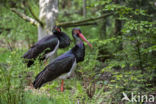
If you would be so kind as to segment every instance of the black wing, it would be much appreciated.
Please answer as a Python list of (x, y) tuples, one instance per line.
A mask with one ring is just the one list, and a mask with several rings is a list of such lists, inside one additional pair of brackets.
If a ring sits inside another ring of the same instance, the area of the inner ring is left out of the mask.
[(75, 56), (72, 54), (67, 54), (69, 55), (64, 54), (63, 55), (59, 57), (50, 64), (47, 66), (46, 66), (44, 70), (37, 75), (34, 82), (33, 81), (33, 85), (36, 89), (41, 87), (44, 83), (51, 81), (55, 79), (61, 75), (65, 73), (69, 72), (75, 60)]
[(70, 41), (71, 41), (68, 35), (67, 35), (63, 32), (61, 32), (59, 36), (60, 43), (59, 48), (64, 48), (69, 46), (70, 45)]
[[(40, 55), (41, 55), (42, 52), (44, 54), (41, 56), (43, 56), (47, 53), (54, 50), (54, 49), (58, 42), (58, 38), (56, 36), (52, 35), (48, 36), (47, 36), (43, 38), (33, 45), (23, 56), (24, 59), (29, 59), (26, 61), (27, 63), (28, 68), (32, 63), (33, 65), (34, 59), (35, 59)], [(43, 58), (40, 59), (42, 60)]]

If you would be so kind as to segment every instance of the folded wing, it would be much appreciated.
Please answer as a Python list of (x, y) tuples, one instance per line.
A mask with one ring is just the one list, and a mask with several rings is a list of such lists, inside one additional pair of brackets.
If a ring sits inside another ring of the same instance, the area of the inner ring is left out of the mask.
[(61, 75), (65, 73), (68, 73), (72, 67), (73, 64), (75, 60), (75, 56), (72, 54), (70, 54), (66, 53), (68, 54), (63, 54), (63, 55), (59, 57), (51, 63), (45, 67), (45, 69), (39, 73), (36, 77), (34, 83), (33, 81), (33, 85), (35, 88), (39, 88), (45, 83), (51, 81), (55, 79)]
[(52, 51), (53, 51), (56, 46), (58, 42), (58, 38), (57, 38), (52, 35), (49, 36), (47, 36), (39, 41), (30, 48), (22, 57), (25, 59), (27, 59), (26, 62), (28, 67), (32, 65), (34, 61), (34, 59), (35, 59), (40, 55), (42, 54), (42, 57), (39, 59), (42, 60), (44, 59), (43, 56), (48, 53)]

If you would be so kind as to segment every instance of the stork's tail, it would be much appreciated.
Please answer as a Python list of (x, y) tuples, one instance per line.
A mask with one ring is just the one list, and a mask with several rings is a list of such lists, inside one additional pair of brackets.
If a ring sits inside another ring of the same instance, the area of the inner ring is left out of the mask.
[(34, 83), (33, 81), (33, 85), (35, 89), (39, 89), (44, 83), (45, 82), (44, 79), (44, 71), (40, 72), (36, 77)]
[(32, 54), (33, 52), (33, 48), (31, 48), (21, 57), (24, 58), (24, 62), (28, 65), (26, 66), (29, 67), (33, 64), (34, 64), (34, 59), (35, 59)]
[(27, 63), (27, 67), (29, 67), (34, 64), (34, 60), (29, 60)]

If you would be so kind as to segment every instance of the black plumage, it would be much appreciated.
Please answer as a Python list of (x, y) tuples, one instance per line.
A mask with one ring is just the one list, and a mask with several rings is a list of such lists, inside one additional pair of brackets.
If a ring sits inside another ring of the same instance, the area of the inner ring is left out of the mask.
[(33, 85), (35, 88), (39, 88), (45, 83), (49, 81), (51, 81), (55, 79), (59, 76), (65, 73), (69, 72), (73, 64), (75, 57), (71, 52), (71, 51), (65, 54), (62, 55), (64, 56), (59, 57), (51, 63), (45, 67), (45, 69), (39, 73), (36, 77), (34, 82)]
[(83, 43), (78, 35), (73, 33), (73, 36), (76, 41), (76, 45), (70, 50), (58, 57), (48, 65), (44, 68), (44, 70), (39, 73), (36, 77), (34, 83), (33, 81), (33, 85), (36, 89), (41, 87), (44, 83), (51, 81), (62, 75), (71, 71), (72, 69), (72, 67), (76, 59), (76, 63), (83, 61), (85, 56), (85, 48)]
[(35, 59), (39, 56), (40, 56), (39, 59), (39, 60), (43, 60), (45, 59), (45, 55), (50, 52), (52, 52), (55, 48), (57, 45), (59, 40), (60, 45), (59, 43), (59, 48), (65, 48), (69, 46), (70, 44), (70, 38), (63, 32), (60, 31), (62, 30), (58, 27), (54, 27), (53, 34), (54, 35), (50, 35), (43, 38), (36, 43), (22, 56), (25, 60), (25, 63), (26, 61), (28, 67), (29, 67), (33, 64)]
[(58, 38), (60, 42), (59, 48), (65, 48), (70, 45), (70, 40), (71, 42), (70, 38), (63, 32), (58, 33), (58, 36), (59, 34)]

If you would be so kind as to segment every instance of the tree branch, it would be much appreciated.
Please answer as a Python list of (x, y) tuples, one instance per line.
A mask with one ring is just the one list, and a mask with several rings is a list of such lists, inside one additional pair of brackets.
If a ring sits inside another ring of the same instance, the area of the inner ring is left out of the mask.
[(64, 28), (69, 27), (70, 27), (83, 26), (96, 25), (98, 24), (95, 22), (91, 23), (87, 23), (75, 24), (70, 25), (66, 26), (60, 26)]
[(39, 22), (32, 18), (26, 15), (25, 14), (18, 11), (14, 8), (11, 8), (12, 13), (13, 12), (26, 21), (31, 23), (32, 25), (39, 26), (40, 25)]
[[(57, 26), (66, 27), (64, 28), (68, 27), (81, 26), (96, 25), (98, 24), (96, 22), (92, 22), (103, 18), (105, 18), (109, 16), (113, 15), (113, 13), (109, 13), (98, 17), (91, 18), (78, 21), (66, 22), (62, 23), (58, 23), (56, 24)], [(15, 13), (20, 17), (26, 21), (31, 23), (32, 25), (39, 26), (39, 25), (43, 26), (43, 24), (35, 15), (32, 11), (33, 10), (29, 7), (31, 6), (28, 6), (30, 12), (35, 19), (32, 18), (26, 15), (25, 14), (18, 11), (14, 8), (11, 8), (11, 11)]]
[(38, 18), (34, 13), (28, 1), (27, 1), (25, 5), (26, 7), (27, 5), (28, 9), (35, 20), (43, 27), (44, 26), (43, 22), (38, 19)]
[(108, 13), (110, 14), (107, 14), (97, 17), (87, 19), (78, 21), (67, 22), (55, 24), (62, 27), (66, 27), (76, 25), (76, 24), (79, 25), (83, 23), (86, 23), (91, 21), (95, 21), (99, 19), (105, 18), (111, 15), (113, 15), (113, 13)]

